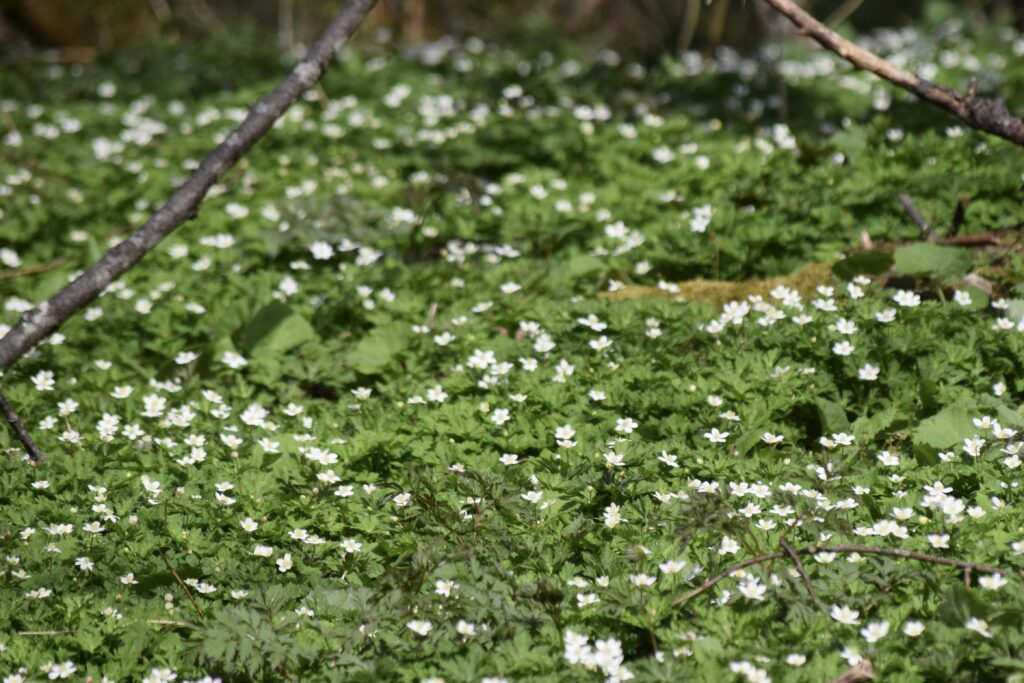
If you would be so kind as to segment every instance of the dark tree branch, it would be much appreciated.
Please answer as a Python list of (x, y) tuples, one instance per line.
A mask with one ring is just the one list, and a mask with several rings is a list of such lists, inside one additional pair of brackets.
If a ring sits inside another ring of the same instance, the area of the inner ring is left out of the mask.
[(255, 103), (245, 120), (215, 149), (203, 161), (184, 184), (175, 191), (163, 206), (127, 239), (105, 253), (93, 266), (53, 297), (24, 314), (19, 321), (0, 341), (0, 370), (6, 369), (38, 342), (56, 330), (71, 316), (94, 300), (109, 284), (135, 265), (160, 241), (196, 213), (197, 208), (211, 186), (255, 144), (290, 106), (323, 75), (337, 51), (355, 31), (378, 0), (348, 0), (305, 57), (279, 86)]
[(738, 571), (747, 567), (764, 563), (785, 557), (791, 552), (800, 555), (812, 555), (820, 553), (879, 555), (914, 560), (919, 562), (943, 565), (990, 574), (1018, 574), (1024, 577), (1024, 570), (1018, 569), (1014, 570), (989, 566), (984, 564), (949, 558), (904, 549), (853, 545), (837, 545), (835, 546), (812, 546), (796, 548), (790, 547), (783, 551), (778, 551), (746, 559), (730, 567), (706, 581), (701, 585), (673, 601), (673, 606), (678, 606), (708, 590)]
[(1024, 147), (1024, 121), (1012, 115), (1001, 99), (979, 97), (973, 84), (969, 86), (968, 93), (962, 93), (928, 81), (900, 68), (838, 35), (790, 0), (764, 0), (767, 4), (788, 18), (801, 32), (860, 69), (869, 71), (951, 113), (972, 127), (998, 136)]
[(23, 424), (13, 406), (1, 390), (0, 392), (0, 412), (11, 426), (16, 435), (25, 447), (26, 451), (31, 462), (36, 463), (42, 460), (43, 456), (40, 450)]
[(922, 238), (928, 241), (934, 241), (936, 234), (927, 221), (917, 209), (909, 195), (904, 193), (899, 195), (899, 201), (909, 216), (918, 227), (921, 233)]
[(971, 196), (964, 194), (960, 199), (955, 209), (950, 226), (946, 234), (947, 238), (955, 237), (958, 233), (964, 220), (967, 206), (971, 200)]

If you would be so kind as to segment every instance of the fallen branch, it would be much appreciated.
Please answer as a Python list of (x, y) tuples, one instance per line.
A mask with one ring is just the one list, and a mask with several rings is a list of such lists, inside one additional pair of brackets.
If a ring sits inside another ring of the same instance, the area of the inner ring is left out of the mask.
[[(18, 322), (0, 341), (0, 371), (5, 370), (41, 340), (55, 331), (70, 317), (94, 300), (115, 280), (134, 266), (167, 235), (197, 214), (198, 207), (212, 185), (248, 151), (273, 125), (284, 112), (321, 78), (339, 49), (355, 31), (378, 0), (348, 0), (305, 57), (282, 83), (253, 106), (248, 115), (202, 162), (183, 185), (174, 192), (164, 205), (127, 239), (109, 250), (92, 266), (53, 297), (23, 314)], [(0, 394), (0, 410), (26, 448), (33, 463), (43, 457), (8, 400)]]
[(789, 547), (788, 550), (774, 552), (746, 559), (736, 564), (707, 580), (701, 585), (673, 601), (673, 606), (678, 606), (703, 593), (742, 569), (786, 557), (790, 551), (799, 555), (812, 555), (821, 553), (878, 555), (913, 560), (921, 562), (948, 566), (990, 574), (1010, 574), (1017, 573), (1024, 577), (1024, 570), (1000, 568), (978, 563), (949, 558), (903, 549), (853, 545), (839, 545), (835, 546), (812, 546), (797, 548)]
[(337, 51), (355, 31), (378, 0), (349, 0), (303, 59), (277, 88), (256, 102), (243, 122), (227, 136), (225, 140), (206, 157), (185, 183), (174, 192), (164, 205), (127, 239), (105, 253), (93, 266), (53, 297), (25, 313), (18, 322), (0, 341), (0, 370), (6, 369), (37, 343), (59, 328), (67, 319), (94, 300), (112, 282), (139, 262), (148, 251), (179, 226), (196, 215), (197, 209), (210, 187), (252, 147), (290, 106), (323, 75)]
[(973, 82), (965, 94), (931, 82), (896, 66), (865, 49), (841, 37), (790, 0), (763, 0), (799, 28), (801, 34), (809, 36), (824, 47), (848, 61), (857, 68), (872, 72), (878, 76), (951, 113), (972, 127), (996, 135), (1024, 147), (1024, 121), (1012, 115), (1001, 99), (978, 97)]
[(22, 422), (13, 406), (1, 390), (0, 393), (0, 412), (11, 426), (17, 437), (21, 441), (25, 448), (31, 463), (37, 463), (43, 459), (43, 455)]
[(933, 241), (936, 235), (924, 217), (918, 210), (908, 194), (902, 193), (899, 196), (899, 200), (906, 212), (912, 220), (918, 227), (921, 233), (922, 238), (927, 241)]

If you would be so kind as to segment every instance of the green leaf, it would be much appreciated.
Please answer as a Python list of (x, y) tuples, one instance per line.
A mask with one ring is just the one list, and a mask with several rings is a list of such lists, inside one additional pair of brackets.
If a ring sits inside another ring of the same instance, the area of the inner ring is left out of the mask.
[(290, 309), (287, 305), (275, 301), (261, 308), (249, 322), (243, 331), (241, 345), (244, 352), (250, 354), (258, 352), (283, 353), (291, 349), (315, 338), (315, 332), (307, 320)]
[(962, 627), (972, 617), (984, 617), (986, 613), (985, 606), (975, 591), (959, 583), (954, 583), (946, 594), (943, 602), (939, 609), (939, 615), (943, 622), (952, 627)]
[(850, 423), (846, 414), (845, 410), (841, 404), (822, 398), (818, 398), (815, 402), (818, 412), (822, 434), (828, 434), (836, 432), (849, 432), (851, 429)]
[(354, 348), (346, 354), (345, 359), (347, 364), (359, 372), (366, 374), (374, 374), (378, 373), (388, 366), (394, 357), (406, 347), (410, 333), (408, 325), (400, 323), (392, 323), (376, 328), (358, 342)]
[(833, 274), (840, 279), (847, 281), (851, 280), (858, 275), (880, 275), (886, 272), (892, 267), (894, 259), (890, 253), (881, 251), (869, 251), (849, 256), (835, 263), (832, 268)]
[(976, 434), (979, 430), (972, 424), (972, 418), (978, 416), (973, 401), (958, 401), (919, 423), (913, 434), (914, 443), (937, 449), (949, 448)]
[(971, 268), (971, 255), (966, 249), (950, 246), (923, 243), (903, 247), (896, 250), (893, 257), (895, 270), (901, 274), (915, 276), (926, 276), (944, 279), (962, 276)]

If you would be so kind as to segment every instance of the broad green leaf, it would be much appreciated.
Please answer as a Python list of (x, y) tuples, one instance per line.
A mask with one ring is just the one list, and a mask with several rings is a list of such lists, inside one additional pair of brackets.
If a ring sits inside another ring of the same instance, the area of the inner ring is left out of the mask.
[(406, 347), (410, 333), (408, 325), (400, 323), (391, 323), (372, 330), (369, 334), (359, 341), (353, 349), (346, 354), (345, 359), (346, 363), (359, 372), (366, 374), (375, 374), (387, 367), (394, 357)]
[(254, 353), (258, 351), (266, 351), (274, 353), (283, 353), (316, 337), (315, 332), (307, 320), (282, 303), (276, 301), (266, 305), (255, 314), (243, 331), (241, 345), (245, 353)]
[(968, 250), (958, 247), (924, 243), (899, 248), (895, 252), (893, 257), (895, 270), (901, 274), (913, 276), (925, 276), (943, 279), (958, 277), (966, 273), (971, 268), (971, 256)]
[(818, 398), (815, 402), (817, 409), (822, 433), (826, 435), (837, 432), (849, 432), (852, 428), (843, 406), (838, 403), (822, 398)]
[(842, 280), (848, 281), (859, 275), (880, 275), (888, 271), (892, 267), (894, 259), (891, 253), (882, 251), (869, 251), (849, 256), (835, 263), (832, 268), (833, 273)]

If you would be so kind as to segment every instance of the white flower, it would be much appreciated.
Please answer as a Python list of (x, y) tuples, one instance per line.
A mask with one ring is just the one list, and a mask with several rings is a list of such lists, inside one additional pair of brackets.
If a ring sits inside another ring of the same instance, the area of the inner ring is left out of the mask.
[(569, 425), (562, 425), (564, 426), (557, 427), (555, 431), (555, 438), (560, 441), (566, 441), (572, 439), (576, 433), (575, 429)]
[(976, 632), (986, 638), (991, 638), (992, 636), (988, 629), (989, 625), (985, 620), (974, 617), (971, 617), (965, 624), (965, 628)]
[(832, 350), (834, 354), (841, 356), (847, 356), (851, 355), (855, 348), (849, 341), (843, 340), (833, 345)]
[(433, 628), (432, 622), (425, 620), (410, 620), (405, 626), (420, 636), (426, 636)]
[(709, 431), (704, 433), (704, 437), (712, 443), (724, 443), (731, 432), (720, 432), (717, 428), (713, 428)]
[(830, 614), (832, 618), (840, 623), (848, 625), (854, 625), (858, 623), (859, 619), (859, 612), (847, 606), (833, 605)]
[(232, 351), (225, 351), (221, 358), (221, 362), (232, 369), (239, 369), (246, 366), (248, 362), (244, 357), (237, 353)]
[(659, 570), (665, 574), (674, 574), (680, 572), (685, 568), (687, 563), (685, 561), (673, 560), (669, 560), (659, 564)]
[(762, 584), (755, 578), (739, 584), (738, 589), (741, 594), (748, 599), (756, 601), (763, 601), (768, 588)]
[(980, 577), (978, 581), (981, 587), (987, 590), (995, 590), (1000, 588), (1008, 583), (1008, 580), (999, 574), (993, 574)]
[(879, 375), (881, 369), (869, 363), (867, 363), (858, 369), (858, 379), (865, 381), (876, 381)]
[(631, 583), (635, 586), (640, 587), (648, 587), (654, 584), (657, 577), (641, 573), (638, 574), (631, 574), (629, 578)]
[(925, 630), (925, 626), (921, 621), (912, 620), (904, 623), (902, 630), (904, 634), (910, 637), (916, 637), (922, 634)]
[(490, 418), (493, 423), (497, 425), (502, 425), (510, 419), (510, 413), (508, 409), (500, 408), (494, 410)]
[(875, 643), (886, 635), (889, 630), (889, 623), (886, 621), (880, 621), (878, 622), (869, 622), (865, 627), (860, 630), (860, 633), (869, 644)]
[(620, 507), (612, 502), (604, 511), (604, 523), (609, 528), (613, 528), (625, 521), (621, 516)]
[(774, 434), (770, 432), (765, 432), (762, 436), (762, 442), (769, 444), (773, 444), (780, 443), (785, 438), (781, 435)]
[(921, 303), (921, 299), (919, 295), (909, 290), (899, 290), (894, 294), (893, 299), (894, 302), (903, 307), (916, 307)]
[(618, 418), (616, 421), (615, 431), (630, 434), (639, 426), (637, 422), (631, 418)]
[(788, 665), (795, 667), (799, 667), (805, 664), (807, 659), (805, 655), (798, 653), (792, 653), (786, 656), (785, 660)]
[(259, 524), (250, 517), (248, 517), (241, 522), (241, 527), (247, 532), (252, 533), (258, 528)]
[(739, 543), (727, 535), (722, 538), (720, 547), (718, 551), (718, 555), (733, 554), (737, 554), (740, 548)]
[(293, 566), (293, 561), (290, 553), (285, 553), (282, 557), (277, 559), (276, 562), (279, 572), (284, 573), (288, 572)]
[(54, 374), (52, 371), (46, 370), (41, 370), (30, 378), (36, 390), (41, 391), (52, 391), (55, 385)]

